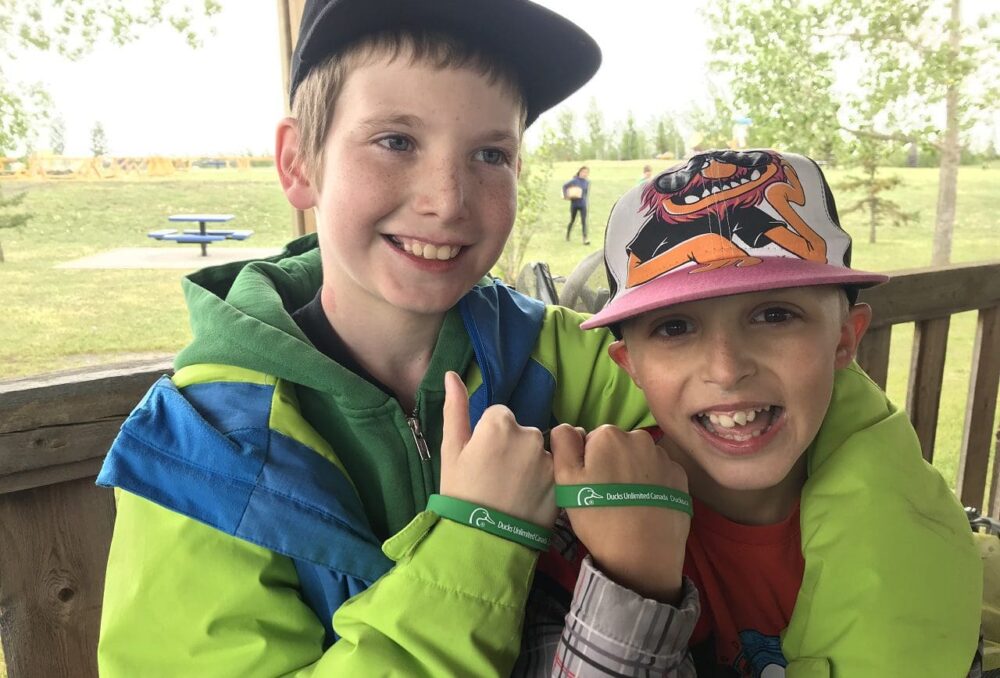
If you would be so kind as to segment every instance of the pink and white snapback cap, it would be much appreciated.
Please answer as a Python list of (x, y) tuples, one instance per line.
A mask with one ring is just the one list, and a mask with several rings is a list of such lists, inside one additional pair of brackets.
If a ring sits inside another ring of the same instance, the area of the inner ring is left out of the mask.
[(657, 308), (714, 297), (781, 288), (832, 284), (855, 288), (869, 287), (887, 281), (889, 276), (850, 269), (851, 239), (839, 223), (833, 196), (818, 164), (804, 156), (767, 150), (717, 150), (700, 153), (628, 191), (613, 207), (605, 233), (605, 262), (611, 294), (606, 307), (581, 325), (585, 329), (610, 325)]

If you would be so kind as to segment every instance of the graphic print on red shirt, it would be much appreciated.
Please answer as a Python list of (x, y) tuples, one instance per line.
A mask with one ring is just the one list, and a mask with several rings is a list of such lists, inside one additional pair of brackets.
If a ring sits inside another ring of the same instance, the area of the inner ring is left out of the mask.
[(712, 675), (735, 676), (742, 678), (776, 678), (784, 676), (785, 659), (780, 650), (780, 634), (788, 625), (801, 584), (804, 570), (804, 560), (802, 556), (798, 504), (786, 519), (777, 524), (754, 526), (735, 523), (694, 498), (694, 514), (686, 551), (684, 574), (691, 578), (700, 592), (702, 612), (691, 639), (692, 649), (705, 642), (713, 643), (716, 668)]

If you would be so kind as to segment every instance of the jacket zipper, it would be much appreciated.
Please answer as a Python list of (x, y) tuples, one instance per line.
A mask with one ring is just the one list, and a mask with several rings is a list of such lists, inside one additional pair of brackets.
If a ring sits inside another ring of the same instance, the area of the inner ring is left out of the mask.
[(407, 417), (407, 423), (410, 429), (415, 442), (419, 458), (424, 462), (430, 461), (431, 457), (424, 435), (421, 429), (415, 411), (412, 415)]

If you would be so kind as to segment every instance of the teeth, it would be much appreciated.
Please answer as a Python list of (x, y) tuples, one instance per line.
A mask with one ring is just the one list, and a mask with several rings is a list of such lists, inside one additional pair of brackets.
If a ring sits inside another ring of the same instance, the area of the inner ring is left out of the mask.
[(750, 180), (754, 181), (760, 178), (760, 175), (761, 177), (760, 171), (755, 169), (752, 173), (750, 177)]
[(719, 186), (717, 185), (716, 185), (711, 188), (711, 193), (714, 194), (718, 193), (721, 190)]
[(709, 196), (710, 194), (709, 190), (707, 189), (706, 188), (701, 196), (701, 198), (705, 198)]
[(747, 413), (743, 411), (739, 411), (734, 413), (732, 418), (738, 425), (742, 426), (746, 424), (748, 420)]
[(735, 426), (735, 422), (733, 418), (724, 414), (718, 415), (719, 424), (724, 428), (731, 428)]
[(437, 245), (415, 241), (402, 241), (401, 246), (404, 251), (424, 259), (444, 261), (454, 258), (461, 251), (461, 246)]
[(745, 184), (749, 182), (749, 179), (745, 177), (740, 180), (740, 185)]
[(687, 204), (691, 204), (695, 203), (699, 201), (699, 197), (694, 195), (687, 195), (684, 199), (684, 203)]
[(745, 416), (747, 422), (752, 422), (756, 419), (757, 409), (751, 409), (746, 412)]

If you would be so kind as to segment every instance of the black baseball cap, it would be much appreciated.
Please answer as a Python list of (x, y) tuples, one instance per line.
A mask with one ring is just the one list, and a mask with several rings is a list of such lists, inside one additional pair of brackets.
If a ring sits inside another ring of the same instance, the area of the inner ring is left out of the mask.
[(326, 58), (363, 36), (388, 29), (408, 27), (443, 32), (460, 38), (507, 63), (517, 75), (527, 102), (527, 124), (531, 124), (541, 113), (562, 101), (589, 80), (597, 70), (601, 61), (601, 52), (593, 38), (575, 24), (548, 9), (527, 0), (306, 0), (298, 40), (292, 59), (290, 79), (290, 100), (307, 73)]

